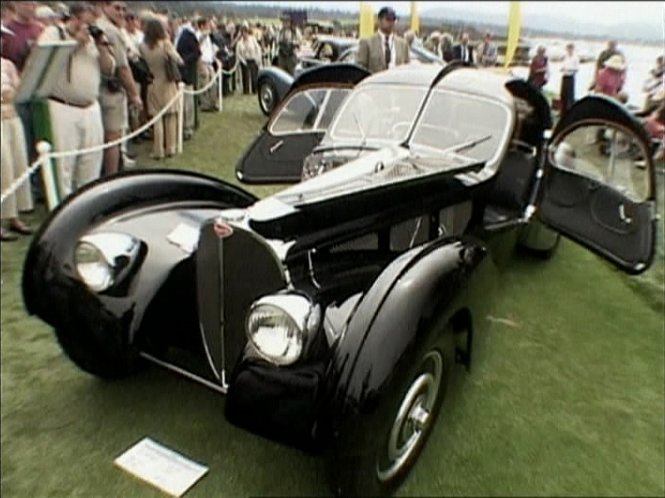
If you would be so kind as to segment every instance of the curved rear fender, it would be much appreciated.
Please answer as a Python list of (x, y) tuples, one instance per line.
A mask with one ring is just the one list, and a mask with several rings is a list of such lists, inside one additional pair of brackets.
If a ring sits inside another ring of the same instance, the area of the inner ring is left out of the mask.
[[(203, 213), (230, 207), (247, 207), (257, 200), (253, 195), (234, 186), (200, 174), (167, 170), (152, 170), (145, 172), (129, 172), (93, 182), (68, 198), (52, 212), (37, 232), (28, 250), (24, 265), (22, 286), (24, 303), (29, 314), (35, 314), (53, 326), (93, 326), (92, 322), (99, 320), (109, 323), (121, 319), (130, 329), (130, 337), (139, 325), (140, 319), (151, 300), (177, 264), (187, 258), (187, 254), (161, 237), (157, 237), (155, 225), (173, 223), (198, 210)], [(81, 236), (90, 231), (103, 229), (105, 223), (110, 223), (119, 217), (129, 221), (115, 222), (113, 229), (131, 234), (144, 242), (139, 280), (127, 296), (116, 297), (91, 293), (77, 275), (73, 259), (74, 249)], [(83, 306), (83, 295), (87, 304)]]
[(469, 325), (464, 318), (483, 312), (491, 288), (488, 268), (492, 266), (485, 246), (477, 240), (466, 238), (438, 240), (423, 248), (404, 254), (388, 267), (361, 301), (349, 323), (344, 336), (338, 345), (331, 366), (331, 397), (335, 405), (334, 412), (338, 415), (350, 408), (357, 413), (373, 403), (390, 385), (393, 378), (409, 366), (410, 353), (426, 342), (433, 340), (432, 332), (443, 332), (449, 323), (458, 331), (460, 326)]
[(259, 83), (263, 80), (268, 80), (273, 83), (277, 92), (278, 101), (281, 101), (285, 96), (291, 87), (295, 79), (287, 71), (275, 66), (271, 66), (260, 69), (257, 76), (257, 80)]

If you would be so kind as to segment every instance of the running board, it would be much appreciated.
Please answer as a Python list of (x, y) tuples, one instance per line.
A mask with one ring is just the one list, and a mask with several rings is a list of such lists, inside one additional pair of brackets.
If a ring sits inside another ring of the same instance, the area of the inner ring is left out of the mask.
[(139, 352), (140, 356), (145, 359), (174, 372), (178, 373), (207, 387), (223, 394), (227, 394), (228, 388), (225, 377), (225, 372), (222, 370), (222, 385), (216, 384), (210, 381), (177, 366), (159, 359), (145, 352)]

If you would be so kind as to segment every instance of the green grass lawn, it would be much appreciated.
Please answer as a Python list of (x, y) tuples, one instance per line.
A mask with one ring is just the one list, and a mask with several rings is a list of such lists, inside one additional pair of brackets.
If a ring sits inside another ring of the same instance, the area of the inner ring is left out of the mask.
[[(487, 333), (477, 338), (472, 373), (458, 376), (431, 439), (415, 469), (400, 490), (399, 495), (528, 496), (663, 496), (665, 492), (665, 402), (662, 225), (661, 221), (658, 262), (644, 277), (629, 278), (567, 240), (548, 263), (516, 256), (506, 270)], [(327, 495), (323, 461), (233, 427), (223, 417), (224, 396), (158, 367), (149, 367), (131, 379), (105, 383), (77, 369), (60, 350), (52, 331), (43, 322), (24, 313), (20, 291), (22, 265), (28, 239), (18, 243), (2, 244), (1, 389), (1, 493), (3, 497), (136, 497), (165, 496), (114, 466), (112, 460), (146, 435), (210, 467), (209, 473), (186, 494), (191, 497), (271, 495), (280, 496)], [(264, 121), (254, 96), (226, 98), (222, 114), (201, 114), (201, 126), (180, 156), (161, 163), (166, 166), (194, 169), (235, 182), (233, 166)], [(249, 189), (261, 196), (275, 190), (272, 186)], [(30, 218), (36, 223), (45, 215), (40, 210)], [(141, 158), (147, 157), (148, 144), (140, 146)], [(141, 159), (139, 164), (152, 167), (155, 163)]]

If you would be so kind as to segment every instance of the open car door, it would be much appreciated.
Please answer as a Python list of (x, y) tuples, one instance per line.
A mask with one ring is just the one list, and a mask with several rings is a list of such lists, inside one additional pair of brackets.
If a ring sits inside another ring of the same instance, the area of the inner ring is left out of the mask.
[(538, 216), (546, 225), (597, 253), (628, 273), (636, 274), (645, 270), (651, 265), (654, 255), (656, 232), (656, 184), (648, 137), (643, 126), (618, 103), (606, 97), (592, 96), (578, 101), (556, 125), (548, 150)]
[(296, 79), (286, 96), (274, 111), (258, 136), (250, 145), (236, 166), (236, 177), (244, 183), (294, 183), (300, 181), (303, 162), (322, 138), (340, 104), (344, 101), (356, 84), (370, 74), (365, 69), (353, 64), (327, 64), (304, 72)]

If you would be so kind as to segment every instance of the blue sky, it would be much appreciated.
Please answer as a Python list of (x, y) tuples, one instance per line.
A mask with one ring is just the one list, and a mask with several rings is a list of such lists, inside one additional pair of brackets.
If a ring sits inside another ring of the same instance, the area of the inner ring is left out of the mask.
[[(665, 2), (661, 1), (638, 2), (616, 1), (576, 1), (572, 2), (556, 1), (521, 1), (521, 7), (523, 16), (543, 14), (551, 14), (555, 25), (557, 17), (573, 16), (580, 21), (593, 22), (602, 25), (611, 25), (621, 23), (639, 23), (652, 24), (656, 22), (665, 23)], [(477, 9), (488, 14), (495, 14), (499, 16), (507, 15), (509, 1), (478, 2), (470, 1), (421, 1), (417, 3), (421, 12), (434, 8), (443, 7), (452, 10), (472, 10)], [(276, 5), (325, 8), (325, 4), (332, 9), (355, 11), (359, 10), (360, 1), (321, 1), (317, 2), (305, 1), (252, 1), (251, 3), (259, 3)], [(381, 6), (387, 5), (392, 6), (400, 15), (408, 14), (410, 7), (410, 1), (369, 1), (376, 13)]]

